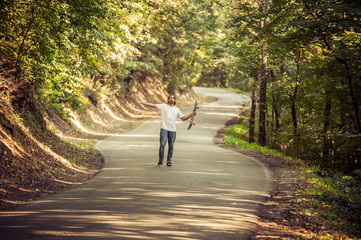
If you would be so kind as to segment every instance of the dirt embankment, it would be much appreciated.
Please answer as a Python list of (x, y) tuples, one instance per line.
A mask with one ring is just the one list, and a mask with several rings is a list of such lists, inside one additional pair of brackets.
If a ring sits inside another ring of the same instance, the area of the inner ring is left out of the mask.
[[(44, 106), (46, 103), (36, 102), (32, 99), (19, 109), (14, 109), (13, 97), (6, 90), (10, 88), (2, 78), (0, 84), (0, 157), (1, 161), (0, 176), (0, 211), (12, 209), (37, 199), (81, 184), (88, 180), (100, 170), (103, 164), (102, 156), (97, 152), (92, 150), (92, 146), (99, 140), (114, 134), (119, 134), (131, 130), (148, 118), (154, 116), (156, 112), (138, 105), (135, 100), (140, 99), (150, 102), (157, 103), (166, 101), (167, 93), (159, 80), (146, 77), (131, 89), (130, 93), (121, 98), (115, 95), (109, 96), (93, 91), (89, 97), (90, 103), (83, 112), (66, 110), (68, 117)], [(176, 92), (177, 100), (180, 106), (190, 104), (196, 95), (192, 92)]]

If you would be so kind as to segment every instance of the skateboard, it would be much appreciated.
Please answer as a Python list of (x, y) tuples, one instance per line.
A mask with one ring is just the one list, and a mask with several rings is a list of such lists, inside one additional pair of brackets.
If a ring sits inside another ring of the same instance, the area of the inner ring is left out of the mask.
[(195, 126), (194, 120), (194, 116), (195, 118), (196, 111), (199, 107), (198, 108), (197, 100), (195, 100), (195, 104), (194, 105), (192, 114), (189, 126), (188, 127), (188, 131), (194, 124)]

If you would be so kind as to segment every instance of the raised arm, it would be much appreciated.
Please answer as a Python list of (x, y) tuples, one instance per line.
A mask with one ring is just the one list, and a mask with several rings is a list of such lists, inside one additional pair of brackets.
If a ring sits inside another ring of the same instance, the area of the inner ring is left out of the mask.
[(149, 103), (142, 101), (137, 101), (137, 103), (142, 104), (142, 105), (154, 108), (156, 108), (156, 105), (151, 103)]
[[(192, 117), (193, 112), (188, 115), (182, 117), (181, 120), (185, 121)], [(196, 114), (197, 113), (193, 114), (196, 115)]]

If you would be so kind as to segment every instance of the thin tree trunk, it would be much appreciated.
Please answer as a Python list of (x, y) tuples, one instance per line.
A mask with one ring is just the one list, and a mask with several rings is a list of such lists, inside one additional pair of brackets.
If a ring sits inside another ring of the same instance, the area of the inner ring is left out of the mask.
[(260, 91), (259, 112), (259, 132), (258, 143), (261, 147), (266, 145), (266, 115), (267, 105), (266, 101), (267, 85), (267, 57), (265, 48), (265, 44), (262, 44), (262, 69), (261, 78)]
[(330, 126), (330, 118), (331, 114), (332, 102), (331, 98), (328, 96), (330, 95), (329, 91), (326, 90), (326, 99), (324, 115), (323, 134), (324, 134), (323, 141), (323, 162), (327, 164), (329, 162), (330, 156), (330, 151), (331, 147), (328, 135), (329, 134)]
[[(258, 143), (261, 147), (266, 145), (266, 117), (267, 105), (266, 101), (267, 87), (267, 63), (266, 44), (264, 40), (261, 45), (262, 63), (261, 81), (260, 88), (259, 114), (259, 128)], [(268, 2), (266, 1), (260, 4), (260, 12), (265, 12)], [(266, 18), (262, 18), (260, 22), (260, 29), (264, 28), (264, 26), (267, 20)]]
[[(297, 120), (296, 103), (295, 105), (296, 98), (296, 94), (294, 94), (294, 96), (290, 99), (292, 100), (291, 107), (291, 112), (293, 127), (294, 136), (296, 140), (297, 143), (298, 139), (298, 127)], [(297, 92), (297, 90), (294, 91)]]
[(295, 79), (295, 86), (294, 90), (293, 95), (290, 96), (291, 102), (291, 112), (293, 127), (294, 135), (295, 139), (295, 143), (297, 143), (299, 140), (297, 117), (296, 105), (296, 101), (298, 92), (299, 80), (300, 65), (301, 57), (301, 48), (298, 53), (298, 56), (296, 61), (297, 65), (297, 69)]
[[(278, 108), (277, 101), (275, 93), (275, 89), (273, 89), (272, 94), (272, 118), (274, 121), (275, 128), (274, 129), (275, 132), (279, 130), (280, 126), (280, 114)], [(272, 80), (272, 84), (274, 85), (276, 80), (276, 77), (273, 70), (270, 71), (270, 72)]]
[(254, 77), (254, 79), (252, 89), (251, 108), (249, 124), (249, 143), (251, 143), (255, 142), (255, 114), (256, 110), (257, 94), (258, 75)]

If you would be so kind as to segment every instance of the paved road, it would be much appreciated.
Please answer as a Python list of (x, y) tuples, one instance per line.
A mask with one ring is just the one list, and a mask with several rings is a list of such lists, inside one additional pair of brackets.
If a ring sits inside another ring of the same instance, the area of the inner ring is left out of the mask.
[[(92, 180), (76, 188), (33, 203), (17, 211), (0, 214), (0, 239), (82, 239), (86, 240), (101, 239), (181, 239), (185, 240), (202, 239), (249, 239), (255, 226), (257, 208), (272, 187), (271, 175), (268, 169), (255, 159), (218, 147), (211, 142), (216, 132), (225, 122), (233, 117), (241, 104), (248, 101), (247, 97), (220, 90), (199, 88), (194, 89), (199, 93), (216, 96), (218, 101), (200, 106), (195, 125), (190, 131), (186, 130), (189, 122), (178, 122), (177, 127), (177, 137), (173, 159), (173, 167), (157, 167), (159, 128), (159, 118), (154, 118), (127, 134), (110, 137), (95, 146), (104, 154), (106, 159), (104, 169)], [(192, 109), (182, 109), (185, 115)]]

